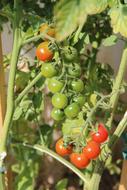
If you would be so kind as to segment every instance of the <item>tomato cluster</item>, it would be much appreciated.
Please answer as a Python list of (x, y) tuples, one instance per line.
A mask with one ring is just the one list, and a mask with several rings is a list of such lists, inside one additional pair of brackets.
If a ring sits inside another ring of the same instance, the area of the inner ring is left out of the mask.
[(76, 167), (80, 169), (84, 169), (90, 162), (90, 160), (96, 159), (99, 155), (101, 151), (101, 143), (103, 143), (107, 140), (108, 136), (108, 132), (104, 125), (101, 122), (98, 126), (98, 128), (97, 132), (94, 132), (90, 133), (90, 140), (87, 142), (85, 147), (82, 147), (82, 148), (81, 152), (76, 152), (72, 150), (74, 150), (74, 146), (73, 142), (67, 143), (69, 144), (64, 143), (64, 142), (63, 138), (59, 139), (56, 144), (55, 148), (57, 153), (62, 156), (66, 156), (69, 155), (71, 163), (73, 163)]
[[(62, 59), (61, 63), (59, 64), (55, 62), (51, 61), (53, 60), (54, 53), (50, 48), (50, 42), (46, 40), (39, 45), (36, 50), (36, 55), (38, 59), (38, 60), (43, 61), (41, 70), (42, 74), (48, 80), (46, 80), (49, 91), (53, 94), (52, 99), (52, 104), (54, 108), (52, 109), (51, 116), (55, 121), (60, 121), (66, 118), (72, 119), (76, 117), (80, 111), (85, 102), (83, 91), (84, 91), (84, 83), (81, 79), (81, 69), (80, 65), (76, 62), (78, 58), (78, 54), (76, 48), (75, 48), (71, 46), (62, 46), (60, 50), (60, 59)], [(42, 32), (46, 33), (52, 37), (56, 35), (52, 32), (56, 32), (54, 30), (50, 28), (47, 24), (43, 24), (40, 29), (40, 32)]]

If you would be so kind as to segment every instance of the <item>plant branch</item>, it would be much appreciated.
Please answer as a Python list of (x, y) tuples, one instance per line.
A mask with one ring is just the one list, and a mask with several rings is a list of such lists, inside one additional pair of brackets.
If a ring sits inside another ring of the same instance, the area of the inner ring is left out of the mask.
[(107, 124), (108, 127), (111, 128), (113, 119), (117, 105), (120, 93), (120, 89), (122, 84), (124, 75), (126, 70), (127, 64), (127, 43), (125, 46), (125, 49), (124, 49), (121, 61), (119, 68), (118, 73), (115, 80), (112, 91), (112, 95), (110, 99), (110, 103), (112, 111), (111, 116), (108, 121)]
[(16, 107), (17, 105), (21, 100), (29, 91), (36, 83), (38, 80), (42, 78), (42, 76), (41, 72), (30, 82), (31, 83), (27, 85), (29, 86), (26, 86), (24, 90), (19, 94), (15, 102)]
[(30, 43), (34, 42), (42, 38), (45, 39), (45, 38), (53, 42), (55, 41), (55, 39), (44, 33), (40, 33), (42, 34), (35, 36), (28, 39), (24, 40), (24, 42), (22, 42), (22, 46), (23, 46)]
[(33, 148), (42, 153), (45, 153), (49, 155), (60, 162), (64, 165), (70, 169), (76, 174), (80, 177), (80, 180), (81, 178), (86, 185), (88, 182), (88, 180), (86, 180), (84, 174), (78, 169), (68, 161), (63, 158), (57, 154), (53, 151), (43, 146), (37, 145), (36, 144)]
[[(0, 141), (0, 168), (2, 168), (4, 159), (6, 156), (6, 143), (9, 129), (13, 114), (14, 108), (14, 86), (15, 80), (16, 68), (18, 60), (19, 52), (20, 54), (21, 42), (20, 36), (19, 19), (19, 14), (20, 10), (19, 5), (19, 0), (15, 0), (14, 3), (14, 7), (15, 11), (13, 24), (14, 38), (12, 54), (11, 58), (10, 69), (8, 84), (7, 97), (7, 109), (4, 122), (2, 133)], [(0, 180), (2, 179), (2, 175), (0, 172)], [(2, 156), (3, 155), (5, 156)]]

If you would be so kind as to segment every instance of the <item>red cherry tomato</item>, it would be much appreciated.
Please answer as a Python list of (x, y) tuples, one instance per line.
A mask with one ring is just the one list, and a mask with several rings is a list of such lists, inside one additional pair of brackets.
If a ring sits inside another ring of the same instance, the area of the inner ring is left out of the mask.
[(43, 61), (47, 61), (52, 60), (53, 56), (53, 52), (49, 49), (49, 44), (51, 44), (47, 41), (44, 42), (43, 42), (37, 47), (36, 51), (36, 55), (38, 59), (38, 60)]
[(95, 142), (100, 143), (102, 143), (106, 141), (108, 137), (108, 131), (107, 130), (101, 122), (98, 126), (98, 132), (92, 134), (92, 138)]
[(62, 137), (61, 139), (60, 139), (56, 142), (56, 146), (55, 147), (56, 151), (59, 155), (64, 156), (68, 155), (72, 153), (72, 147), (73, 146), (69, 145), (66, 147), (64, 146), (64, 142)]
[(86, 154), (80, 153), (73, 153), (70, 155), (70, 159), (71, 163), (73, 163), (77, 168), (82, 169), (86, 167), (89, 163), (91, 161), (84, 155)]
[(90, 143), (89, 141), (86, 147), (84, 147), (83, 152), (86, 157), (90, 159), (94, 159), (97, 158), (100, 153), (100, 148), (99, 144), (94, 141), (90, 141)]

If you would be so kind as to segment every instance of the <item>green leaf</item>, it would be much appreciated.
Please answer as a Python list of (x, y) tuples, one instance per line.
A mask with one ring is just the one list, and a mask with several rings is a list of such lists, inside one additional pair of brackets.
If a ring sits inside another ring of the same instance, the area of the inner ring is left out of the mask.
[(23, 112), (23, 111), (21, 107), (17, 107), (15, 110), (13, 118), (13, 120), (18, 120), (21, 116)]
[(61, 0), (57, 5), (54, 12), (56, 20), (56, 38), (58, 41), (62, 41), (63, 40), (67, 37), (73, 33), (78, 26), (83, 26), (87, 18), (87, 16), (85, 12), (85, 5), (84, 0), (69, 0), (71, 1), (65, 0)]
[(55, 189), (58, 190), (66, 190), (67, 185), (68, 181), (69, 180), (65, 178), (65, 179), (60, 180), (56, 185)]
[(116, 35), (111, 35), (111, 36), (105, 39), (104, 38), (103, 45), (106, 46), (110, 46), (115, 45), (118, 39)]

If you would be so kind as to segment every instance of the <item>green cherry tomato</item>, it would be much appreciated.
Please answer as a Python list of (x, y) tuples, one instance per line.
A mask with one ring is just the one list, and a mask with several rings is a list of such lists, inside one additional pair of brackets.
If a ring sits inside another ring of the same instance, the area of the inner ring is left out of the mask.
[(68, 74), (73, 76), (78, 77), (81, 75), (81, 69), (80, 65), (75, 63), (76, 64), (71, 64), (69, 68), (68, 69)]
[(59, 121), (60, 121), (64, 119), (64, 112), (61, 110), (57, 108), (53, 108), (51, 114), (51, 116), (54, 120)]
[(70, 62), (77, 59), (78, 55), (77, 51), (74, 47), (70, 46), (66, 46), (63, 50), (63, 52), (62, 52), (65, 60), (68, 62)]
[(48, 80), (48, 86), (49, 90), (53, 93), (60, 92), (63, 87), (63, 83), (54, 78), (52, 78)]
[(69, 118), (73, 118), (77, 116), (80, 110), (80, 108), (78, 104), (77, 103), (73, 103), (69, 105), (69, 107), (68, 105), (64, 111), (66, 116)]
[(72, 86), (73, 90), (74, 90), (79, 93), (80, 91), (81, 93), (84, 89), (84, 85), (83, 81), (79, 79), (80, 80), (74, 81), (72, 81)]
[(50, 78), (56, 75), (57, 73), (57, 72), (53, 65), (49, 63), (46, 63), (42, 65), (41, 71), (43, 76), (47, 78)]
[(77, 96), (79, 97), (75, 97), (74, 100), (81, 108), (84, 104), (85, 102), (85, 100), (84, 96)]
[(53, 95), (52, 99), (52, 103), (54, 107), (61, 109), (66, 107), (67, 106), (68, 100), (66, 96), (66, 95), (59, 93), (57, 93)]

